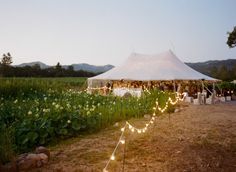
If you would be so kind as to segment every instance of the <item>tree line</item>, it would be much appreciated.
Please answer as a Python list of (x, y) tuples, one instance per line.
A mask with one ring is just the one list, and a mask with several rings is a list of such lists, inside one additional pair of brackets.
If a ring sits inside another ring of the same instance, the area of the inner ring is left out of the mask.
[(221, 79), (219, 80), (226, 81), (231, 81), (236, 79), (236, 66), (235, 64), (232, 68), (228, 68), (224, 65), (222, 65), (222, 66), (218, 68), (214, 66), (214, 67), (211, 68), (209, 73), (207, 74), (213, 77), (214, 78)]
[(70, 66), (66, 69), (62, 68), (61, 64), (58, 62), (55, 66), (44, 69), (41, 69), (40, 65), (36, 64), (32, 66), (28, 66), (20, 67), (12, 66), (12, 57), (10, 53), (6, 53), (8, 54), (3, 54), (3, 55), (0, 62), (0, 77), (91, 77), (96, 75), (95, 73), (81, 70), (75, 71), (73, 67), (74, 66)]

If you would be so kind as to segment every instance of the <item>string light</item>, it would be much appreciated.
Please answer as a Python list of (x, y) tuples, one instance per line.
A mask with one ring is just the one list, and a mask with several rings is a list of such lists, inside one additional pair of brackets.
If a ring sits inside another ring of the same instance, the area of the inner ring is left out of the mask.
[[(175, 97), (175, 101), (172, 100), (171, 97), (169, 97), (165, 104), (164, 108), (161, 108), (159, 105), (158, 100), (157, 98), (156, 105), (153, 109), (154, 111), (152, 116), (149, 122), (145, 124), (145, 127), (139, 129), (133, 126), (127, 121), (126, 120), (125, 126), (121, 128), (121, 132), (122, 132), (118, 142), (113, 152), (104, 169), (103, 168), (103, 172), (108, 172), (107, 168), (111, 160), (115, 160), (115, 153), (120, 143), (123, 144), (125, 144), (125, 138), (124, 140), (123, 136), (127, 125), (128, 127), (128, 129), (131, 130), (132, 134), (136, 129), (137, 133), (141, 134), (142, 132), (145, 133), (148, 128), (150, 124), (153, 124), (156, 118), (155, 119), (156, 113), (154, 112), (158, 109), (161, 113), (164, 113), (168, 107), (168, 105), (169, 103), (173, 105), (174, 105), (179, 101), (183, 101), (186, 95), (185, 94), (181, 94), (177, 92)], [(183, 96), (183, 98), (180, 98), (180, 96)], [(161, 91), (162, 93), (164, 92), (162, 91)], [(150, 91), (149, 93), (151, 94)]]

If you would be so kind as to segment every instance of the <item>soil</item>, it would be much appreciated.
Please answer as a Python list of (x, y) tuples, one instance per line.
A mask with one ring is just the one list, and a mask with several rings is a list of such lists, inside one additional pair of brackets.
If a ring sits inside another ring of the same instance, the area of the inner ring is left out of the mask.
[[(159, 116), (152, 127), (145, 133), (139, 134), (137, 133), (125, 132), (126, 144), (119, 146), (116, 153), (116, 159), (109, 164), (107, 170), (114, 172), (118, 171), (137, 172), (228, 172), (236, 172), (236, 101), (212, 105), (198, 105), (180, 104), (180, 111), (169, 115), (165, 114)], [(58, 146), (50, 147), (51, 157), (49, 164), (39, 169), (34, 169), (33, 172), (101, 172), (109, 159), (121, 133), (120, 129), (126, 122), (122, 122), (117, 125), (103, 130), (97, 133), (67, 140), (57, 144)], [(144, 126), (147, 118), (129, 120), (133, 125), (139, 127)]]

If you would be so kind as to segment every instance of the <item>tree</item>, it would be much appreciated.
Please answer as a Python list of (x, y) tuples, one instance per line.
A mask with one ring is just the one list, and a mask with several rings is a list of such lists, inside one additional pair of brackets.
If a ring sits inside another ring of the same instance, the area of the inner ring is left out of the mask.
[(7, 54), (3, 54), (3, 56), (0, 63), (1, 64), (5, 66), (9, 66), (12, 62), (12, 58), (10, 53), (8, 52)]
[(230, 48), (232, 48), (236, 46), (236, 26), (235, 26), (232, 32), (228, 32), (227, 34), (229, 35), (228, 38), (227, 43)]
[(68, 71), (74, 71), (74, 67), (71, 65), (69, 66), (68, 67)]
[(62, 67), (59, 62), (58, 62), (56, 66), (55, 65), (56, 70), (60, 70), (59, 71), (63, 68)]

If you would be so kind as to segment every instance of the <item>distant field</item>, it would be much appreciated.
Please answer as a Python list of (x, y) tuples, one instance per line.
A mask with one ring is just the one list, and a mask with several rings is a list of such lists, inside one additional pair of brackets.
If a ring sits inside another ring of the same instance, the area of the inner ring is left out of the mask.
[(83, 91), (86, 87), (86, 78), (0, 78), (0, 158), (1, 161), (6, 162), (8, 154), (12, 150), (15, 152), (24, 152), (30, 150), (36, 146), (41, 145), (46, 145), (50, 143), (55, 143), (59, 140), (71, 137), (77, 136), (78, 134), (95, 132), (101, 129), (111, 125), (118, 121), (128, 119), (134, 117), (138, 118), (153, 111), (152, 107), (155, 104), (156, 98), (159, 98), (160, 105), (164, 105), (168, 98), (172, 94), (155, 91), (152, 94), (144, 93), (141, 98), (132, 97), (126, 98), (115, 97), (111, 95), (105, 96), (96, 94), (90, 95)]

